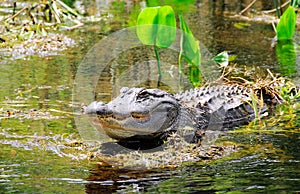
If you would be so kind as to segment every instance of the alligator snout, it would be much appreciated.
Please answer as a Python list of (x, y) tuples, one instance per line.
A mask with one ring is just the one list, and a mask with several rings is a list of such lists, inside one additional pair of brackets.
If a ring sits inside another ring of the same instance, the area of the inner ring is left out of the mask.
[(85, 108), (85, 113), (88, 114), (107, 115), (113, 114), (112, 113), (112, 112), (104, 102), (95, 102), (97, 101), (93, 102)]

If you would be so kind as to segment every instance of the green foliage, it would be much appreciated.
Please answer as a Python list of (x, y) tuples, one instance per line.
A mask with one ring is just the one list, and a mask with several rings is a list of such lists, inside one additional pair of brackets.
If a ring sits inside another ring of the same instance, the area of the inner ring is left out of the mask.
[(143, 44), (148, 45), (155, 45), (161, 48), (166, 48), (170, 46), (174, 41), (176, 37), (176, 21), (175, 14), (171, 6), (163, 6), (161, 7), (149, 7), (142, 10), (138, 17), (137, 22), (137, 34), (139, 39)]
[(276, 45), (276, 54), (279, 64), (280, 69), (284, 76), (291, 76), (297, 71), (295, 65), (296, 67), (296, 54), (294, 42), (291, 40), (279, 40)]
[(151, 1), (147, 1), (147, 6), (150, 7), (159, 6), (166, 5), (179, 6), (183, 6), (187, 5), (194, 4), (195, 0), (184, 0), (186, 1), (178, 0), (149, 0)]
[(299, 89), (297, 89), (294, 85), (289, 82), (287, 82), (284, 86), (280, 87), (280, 96), (282, 96), (285, 101), (289, 103), (291, 103), (291, 101), (298, 99), (300, 97), (300, 93)]
[(181, 37), (181, 43), (180, 45), (181, 49), (179, 57), (179, 67), (180, 75), (182, 72), (182, 56), (184, 59), (188, 64), (190, 66), (188, 72), (189, 78), (194, 87), (198, 87), (200, 85), (201, 79), (201, 72), (199, 66), (200, 68), (201, 60), (201, 56), (199, 42), (195, 40), (195, 39), (191, 31), (188, 26), (184, 20), (182, 15), (180, 14), (179, 13), (180, 27), (182, 32)]
[(190, 80), (194, 87), (199, 87), (201, 82), (201, 72), (199, 67), (194, 66), (190, 66), (188, 70), (188, 76)]
[(69, 6), (72, 7), (74, 3), (76, 0), (63, 0), (64, 3)]
[(278, 2), (278, 0), (273, 0), (276, 10), (276, 13), (278, 17), (279, 19), (280, 17), (281, 13), (280, 15), (280, 10)]
[[(137, 22), (137, 35), (139, 39), (143, 44), (148, 45), (153, 45), (158, 66), (159, 78), (161, 77), (160, 61), (157, 47), (162, 48), (166, 48), (170, 46), (174, 41), (176, 37), (176, 21), (175, 14), (172, 7), (168, 6), (160, 6), (156, 7), (148, 7), (141, 11), (138, 17)], [(180, 45), (181, 49), (179, 57), (180, 75), (182, 72), (182, 58), (193, 68), (189, 69), (189, 75), (190, 79), (194, 86), (199, 85), (200, 81), (200, 71), (199, 67), (201, 62), (201, 57), (199, 43), (200, 42), (196, 41), (191, 31), (188, 26), (185, 22), (181, 14), (179, 14), (180, 26), (182, 33)]]
[(200, 42), (196, 41), (192, 33), (187, 25), (184, 20), (181, 14), (179, 14), (180, 23), (180, 27), (182, 31), (181, 44), (181, 52), (184, 56), (184, 58), (188, 63), (189, 65), (199, 67), (200, 63), (201, 63), (201, 59), (199, 43)]
[(234, 27), (238, 29), (244, 29), (246, 27), (252, 26), (250, 25), (252, 24), (241, 22), (236, 22), (238, 23), (234, 23)]
[(148, 45), (154, 45), (155, 56), (156, 56), (159, 75), (159, 83), (161, 78), (162, 74), (160, 66), (160, 61), (157, 47), (166, 48), (170, 46), (174, 41), (176, 37), (176, 21), (175, 14), (171, 6), (164, 6), (160, 7), (148, 7), (141, 11), (138, 17), (137, 22), (137, 35), (139, 39), (143, 44)]
[(251, 98), (251, 105), (254, 111), (255, 115), (255, 119), (259, 119), (260, 116), (259, 115), (258, 100), (257, 96), (256, 96), (252, 91), (250, 96)]
[(300, 0), (292, 0), (290, 3), (291, 6), (295, 7), (299, 7), (300, 5)]
[(222, 67), (224, 67), (228, 66), (229, 61), (229, 57), (228, 52), (225, 51), (220, 53), (214, 57), (213, 58), (212, 60), (217, 63)]
[(177, 13), (190, 12), (193, 8), (195, 1), (195, 0), (161, 0), (149, 0), (151, 1), (146, 1), (147, 5), (147, 7), (152, 7), (168, 5), (172, 6), (172, 7)]
[(283, 40), (290, 39), (293, 37), (295, 29), (296, 21), (296, 15), (294, 7), (290, 6), (286, 9), (286, 10), (281, 17), (279, 22), (276, 28), (277, 34), (277, 39), (279, 40)]

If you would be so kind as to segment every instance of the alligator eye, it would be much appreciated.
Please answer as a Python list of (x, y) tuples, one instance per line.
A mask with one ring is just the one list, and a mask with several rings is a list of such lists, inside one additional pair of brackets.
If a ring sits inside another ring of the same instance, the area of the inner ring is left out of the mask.
[(149, 114), (137, 113), (131, 113), (132, 118), (140, 120), (144, 120), (149, 118)]
[(146, 98), (150, 95), (148, 91), (147, 90), (143, 90), (139, 92), (137, 96), (137, 99), (142, 98), (140, 99)]

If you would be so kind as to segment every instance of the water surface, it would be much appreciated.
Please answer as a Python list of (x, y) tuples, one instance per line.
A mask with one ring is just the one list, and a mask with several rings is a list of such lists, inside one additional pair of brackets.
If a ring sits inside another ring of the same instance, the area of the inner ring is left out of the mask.
[[(93, 14), (106, 18), (99, 22), (89, 24), (82, 28), (69, 32), (63, 32), (77, 42), (76, 46), (60, 53), (60, 55), (43, 58), (35, 56), (17, 60), (8, 60), (0, 64), (0, 108), (1, 112), (0, 129), (0, 193), (75, 193), (132, 192), (143, 191), (151, 193), (182, 192), (188, 193), (199, 192), (215, 193), (236, 192), (262, 193), (269, 192), (300, 192), (299, 180), (300, 158), (299, 151), (300, 137), (299, 102), (293, 102), (293, 106), (281, 106), (271, 115), (256, 124), (251, 124), (232, 131), (217, 140), (221, 142), (233, 142), (238, 146), (237, 151), (222, 159), (185, 164), (177, 168), (155, 169), (120, 169), (106, 165), (87, 156), (87, 151), (78, 146), (81, 137), (73, 118), (74, 105), (72, 101), (74, 79), (81, 62), (89, 50), (97, 42), (115, 32), (134, 24), (137, 13), (146, 3), (137, 1), (99, 3), (99, 1), (83, 2), (89, 8), (87, 14)], [(183, 11), (186, 20), (196, 38), (198, 38), (212, 56), (225, 50), (237, 56), (235, 62), (239, 72), (259, 67), (262, 75), (266, 75), (266, 69), (271, 69), (274, 73), (291, 78), (298, 84), (298, 52), (279, 57), (276, 47), (272, 47), (272, 40), (275, 35), (271, 25), (264, 22), (246, 21), (230, 17), (244, 8), (248, 1), (233, 1), (225, 5), (208, 1), (198, 1)], [(127, 51), (109, 63), (102, 73), (96, 88), (95, 99), (107, 102), (116, 95), (121, 86), (137, 86), (128, 78), (134, 78), (142, 86), (157, 87), (155, 63), (155, 57), (151, 47), (138, 47)], [(171, 81), (177, 70), (175, 51), (161, 51), (162, 60), (167, 62), (163, 68), (165, 76)], [(180, 86), (175, 82), (173, 86), (164, 83), (160, 88), (175, 92), (192, 86), (188, 83)], [(271, 9), (273, 5), (257, 3), (256, 10)], [(139, 69), (146, 70), (147, 75), (155, 75), (145, 81), (144, 74), (139, 75)], [(239, 21), (250, 24), (241, 29), (234, 27)], [(296, 47), (299, 39), (297, 35), (293, 43)], [(292, 60), (286, 65), (285, 56)], [(92, 146), (85, 148), (92, 153)]]

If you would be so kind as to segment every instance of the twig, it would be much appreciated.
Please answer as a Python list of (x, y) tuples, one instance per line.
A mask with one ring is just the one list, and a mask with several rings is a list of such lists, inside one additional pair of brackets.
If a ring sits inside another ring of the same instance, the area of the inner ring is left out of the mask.
[(239, 15), (241, 15), (245, 12), (253, 5), (254, 5), (254, 3), (258, 0), (253, 0), (249, 5), (240, 12), (239, 11)]
[(272, 73), (268, 68), (267, 71), (270, 75), (272, 78), (276, 80), (276, 79)]
[(57, 2), (58, 3), (65, 9), (69, 12), (77, 17), (79, 16), (74, 10), (61, 1), (60, 0), (56, 0)]
[(273, 29), (277, 35), (277, 33), (276, 27), (273, 21), (272, 24)]
[[(276, 12), (276, 7), (275, 9), (262, 11), (262, 13), (267, 14), (271, 13)], [(289, 0), (283, 4), (279, 7), (280, 9), (284, 7), (290, 3), (290, 0)]]
[(62, 23), (59, 16), (59, 11), (57, 7), (56, 2), (57, 1), (53, 0), (49, 3), (49, 6), (52, 10), (53, 11), (56, 22), (56, 23), (60, 23), (58, 24)]
[(232, 69), (234, 69), (236, 65), (235, 63), (233, 67), (230, 71), (230, 67), (228, 70), (228, 72), (226, 72), (226, 67), (228, 66), (223, 67), (222, 73), (220, 77), (215, 81), (216, 83), (222, 80), (223, 79), (225, 79), (226, 82), (226, 79), (229, 83), (229, 80), (225, 77), (228, 75), (232, 73)]
[(69, 29), (69, 31), (74, 29), (82, 27), (84, 24), (82, 23), (78, 23), (78, 24), (67, 28), (68, 31)]
[(37, 24), (37, 20), (34, 16), (30, 11), (28, 11), (28, 15), (29, 15), (33, 23), (33, 24)]
[(27, 6), (23, 8), (19, 11), (13, 15), (9, 17), (5, 20), (6, 22), (10, 20), (15, 18), (16, 17), (25, 10), (28, 9), (28, 6)]
[(241, 80), (245, 83), (243, 84), (250, 84), (251, 82), (241, 77), (234, 77), (236, 76), (230, 78), (234, 79)]

